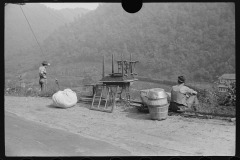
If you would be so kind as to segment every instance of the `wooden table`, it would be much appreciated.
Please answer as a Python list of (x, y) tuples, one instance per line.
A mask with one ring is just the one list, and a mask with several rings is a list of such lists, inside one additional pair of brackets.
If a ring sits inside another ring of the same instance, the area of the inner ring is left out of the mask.
[[(129, 106), (130, 104), (130, 87), (131, 83), (132, 83), (138, 79), (130, 79), (132, 80), (115, 81), (98, 81), (110, 87), (112, 92), (111, 93), (111, 98), (115, 98), (110, 100), (114, 102), (113, 104), (115, 109), (115, 105), (116, 103), (115, 101), (118, 95), (119, 95), (119, 102), (122, 103), (123, 103), (124, 107)], [(125, 93), (125, 96), (124, 96), (121, 94)], [(116, 88), (118, 89), (115, 89)]]
[[(105, 85), (105, 89), (109, 91), (109, 96), (107, 97), (102, 97), (104, 98), (102, 99), (107, 98), (108, 104), (107, 104), (109, 109), (110, 106), (112, 108), (109, 110), (100, 109), (96, 107), (92, 104), (92, 105), (90, 108), (90, 109), (107, 112), (113, 112), (116, 107), (116, 99), (118, 99), (118, 102), (122, 104), (125, 108), (129, 106), (130, 106), (130, 86), (133, 82), (137, 80), (138, 79), (130, 79), (132, 80), (114, 81), (100, 81), (96, 84), (87, 84), (84, 86), (88, 86), (93, 87), (92, 90), (93, 90), (92, 101), (95, 99), (93, 98), (95, 94), (100, 94), (96, 92), (101, 89), (98, 88), (104, 88)], [(119, 99), (117, 98), (119, 95)], [(126, 93), (125, 94), (125, 95), (122, 94)]]

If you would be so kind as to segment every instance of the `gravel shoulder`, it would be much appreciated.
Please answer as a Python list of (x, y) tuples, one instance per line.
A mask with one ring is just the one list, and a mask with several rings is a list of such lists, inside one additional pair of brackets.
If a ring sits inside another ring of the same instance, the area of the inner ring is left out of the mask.
[(119, 147), (127, 150), (131, 152), (131, 155), (144, 156), (217, 156), (235, 156), (235, 139), (236, 127), (235, 123), (221, 120), (211, 119), (205, 119), (189, 118), (178, 116), (169, 116), (166, 120), (160, 121), (155, 121), (150, 119), (150, 115), (145, 113), (140, 113), (134, 108), (130, 108), (126, 110), (119, 107), (112, 113), (101, 112), (88, 109), (91, 105), (82, 103), (77, 103), (74, 107), (65, 109), (55, 108), (51, 106), (52, 100), (48, 98), (32, 97), (19, 97), (5, 96), (5, 110), (32, 121), (40, 122), (51, 127), (61, 129), (78, 134), (82, 136), (105, 141)]

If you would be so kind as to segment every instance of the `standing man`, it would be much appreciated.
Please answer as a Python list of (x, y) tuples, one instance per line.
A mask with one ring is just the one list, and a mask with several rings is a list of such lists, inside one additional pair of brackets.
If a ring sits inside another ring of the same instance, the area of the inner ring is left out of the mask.
[(46, 61), (45, 61), (41, 64), (43, 65), (39, 67), (39, 75), (40, 77), (39, 82), (41, 89), (42, 92), (46, 90), (46, 85), (47, 81), (46, 70), (47, 66), (48, 66), (51, 64)]
[(196, 109), (194, 105), (198, 105), (199, 103), (197, 97), (196, 98), (197, 92), (192, 89), (191, 89), (186, 86), (185, 85), (185, 80), (184, 76), (179, 76), (178, 79), (178, 84), (172, 87), (171, 94), (171, 98), (169, 108), (169, 110), (177, 112), (183, 112), (191, 109), (193, 107), (195, 111)]

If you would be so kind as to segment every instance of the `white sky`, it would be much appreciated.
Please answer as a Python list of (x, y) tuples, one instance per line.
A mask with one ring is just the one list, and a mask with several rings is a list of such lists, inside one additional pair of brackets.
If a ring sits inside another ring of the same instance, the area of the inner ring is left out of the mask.
[(48, 7), (49, 7), (60, 10), (60, 9), (67, 8), (78, 8), (76, 7), (80, 8), (84, 8), (92, 10), (96, 9), (98, 7), (98, 3), (40, 3), (46, 5)]

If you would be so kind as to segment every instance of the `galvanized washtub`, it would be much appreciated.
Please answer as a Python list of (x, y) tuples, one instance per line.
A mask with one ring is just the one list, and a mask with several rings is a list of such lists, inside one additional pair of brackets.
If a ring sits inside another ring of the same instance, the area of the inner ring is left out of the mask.
[[(140, 98), (143, 104), (143, 107), (148, 107), (149, 103), (148, 98), (148, 95), (149, 95), (149, 97), (150, 97), (154, 98), (154, 95), (153, 94), (147, 94), (149, 93), (150, 90), (153, 90), (151, 89), (147, 89), (143, 90), (140, 90)], [(166, 96), (167, 96), (167, 100), (169, 104), (171, 97), (171, 93), (169, 92), (165, 92), (166, 94), (165, 96), (163, 92), (161, 92), (161, 93), (157, 95), (157, 97), (155, 95), (155, 98), (163, 98)], [(152, 88), (154, 89), (156, 88)]]
[(141, 110), (143, 111), (145, 107), (145, 110), (149, 111), (150, 115), (150, 118), (154, 120), (163, 120), (167, 119), (168, 115), (168, 109), (170, 98), (170, 93), (166, 93), (164, 89), (160, 88), (152, 88), (154, 89), (142, 90), (140, 92), (140, 97), (143, 104)]

